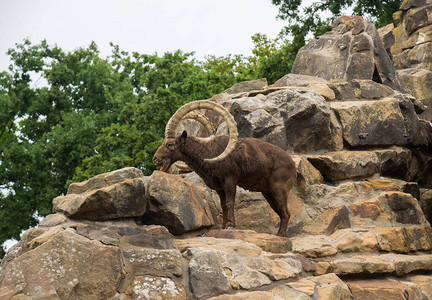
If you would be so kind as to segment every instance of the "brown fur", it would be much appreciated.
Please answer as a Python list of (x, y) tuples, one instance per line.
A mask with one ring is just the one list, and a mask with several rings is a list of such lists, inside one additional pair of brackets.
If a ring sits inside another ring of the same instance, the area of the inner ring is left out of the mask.
[(162, 166), (161, 170), (167, 172), (171, 164), (179, 160), (183, 161), (199, 175), (207, 185), (218, 193), (223, 211), (223, 228), (235, 227), (234, 210), (234, 203), (236, 191), (236, 185), (248, 190), (261, 192), (274, 210), (282, 218), (277, 236), (286, 236), (290, 215), (287, 205), (288, 194), (296, 180), (301, 188), (304, 188), (305, 180), (301, 173), (297, 172), (294, 161), (283, 149), (258, 139), (250, 138), (239, 138), (236, 147), (225, 159), (215, 162), (206, 162), (203, 158), (212, 158), (222, 153), (228, 142), (228, 136), (218, 136), (206, 139), (189, 136), (185, 131), (175, 139), (166, 139), (156, 152), (153, 159), (156, 165)]

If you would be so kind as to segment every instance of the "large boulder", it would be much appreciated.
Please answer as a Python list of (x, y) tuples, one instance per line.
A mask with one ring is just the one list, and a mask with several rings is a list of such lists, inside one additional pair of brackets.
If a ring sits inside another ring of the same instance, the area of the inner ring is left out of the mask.
[(228, 101), (231, 105), (230, 112), (233, 114), (238, 125), (239, 135), (242, 137), (251, 137), (260, 138), (290, 151), (301, 152), (314, 151), (324, 149), (332, 149), (335, 144), (331, 119), (332, 112), (329, 106), (323, 97), (311, 89), (299, 87), (279, 90), (267, 95), (260, 95), (253, 97), (235, 99)]
[(53, 210), (64, 214), (69, 217), (77, 219), (102, 220), (116, 219), (130, 217), (139, 217), (143, 215), (147, 207), (147, 199), (145, 196), (145, 184), (142, 178), (130, 179), (105, 187), (92, 190), (79, 194), (69, 194), (65, 196), (56, 197), (53, 201)]
[(179, 234), (213, 226), (215, 223), (213, 219), (209, 204), (206, 199), (210, 197), (208, 192), (185, 180), (178, 176), (165, 173), (156, 170), (147, 180), (147, 189), (146, 194), (149, 202), (147, 210), (141, 220), (146, 224), (155, 224), (164, 226), (174, 234)]
[(50, 239), (35, 249), (27, 252), (18, 257), (7, 265), (1, 273), (0, 280), (0, 298), (5, 299), (59, 299), (107, 299), (115, 295), (119, 284), (122, 278), (122, 263), (119, 249), (112, 246), (107, 246), (97, 241), (93, 241), (76, 234), (69, 230), (65, 230), (56, 234)]
[(375, 27), (371, 22), (363, 20), (363, 17), (350, 17), (344, 16), (337, 19), (334, 23), (331, 31), (315, 39), (299, 50), (291, 72), (297, 74), (309, 75), (323, 78), (327, 80), (337, 80), (350, 81), (356, 79), (361, 79), (372, 80), (376, 82), (384, 84), (396, 90), (403, 90), (391, 61), (380, 39), (377, 31)]

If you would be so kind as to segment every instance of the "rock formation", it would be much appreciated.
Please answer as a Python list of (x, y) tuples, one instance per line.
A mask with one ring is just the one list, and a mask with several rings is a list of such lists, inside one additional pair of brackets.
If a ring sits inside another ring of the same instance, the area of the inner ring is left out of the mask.
[(424, 112), (419, 116), (432, 122), (432, 20), (430, 16), (432, 9), (432, 2), (428, 1), (416, 1), (404, 0), (400, 7), (400, 10), (393, 15), (394, 22), (381, 29), (380, 34), (387, 52), (391, 55), (400, 80), (405, 90), (415, 97), (425, 105)]
[[(217, 195), (206, 187), (196, 173), (168, 174), (157, 171), (145, 178), (138, 169), (131, 167), (99, 175), (84, 182), (71, 184), (67, 194), (53, 199), (54, 213), (46, 217), (38, 226), (25, 232), (19, 242), (8, 251), (0, 266), (0, 299), (307, 299), (432, 299), (432, 164), (431, 160), (432, 128), (429, 122), (419, 117), (424, 115), (421, 99), (406, 93), (399, 83), (397, 74), (372, 24), (359, 18), (342, 17), (335, 22), (333, 31), (313, 41), (299, 52), (293, 73), (285, 76), (269, 87), (265, 79), (238, 84), (211, 99), (227, 106), (236, 119), (240, 135), (261, 138), (282, 147), (291, 153), (308, 184), (306, 192), (292, 190), (288, 201), (291, 217), (287, 238), (276, 237), (279, 219), (261, 195), (238, 188), (236, 200), (236, 229), (221, 230), (220, 204)], [(413, 15), (428, 5), (427, 1), (415, 9), (412, 1), (403, 1), (401, 13)], [(412, 21), (405, 19), (411, 32), (425, 28), (413, 17)], [(208, 114), (221, 135), (226, 129), (217, 116)], [(189, 131), (200, 134), (199, 126), (193, 120), (184, 125)], [(331, 65), (324, 65), (329, 54), (335, 59)]]

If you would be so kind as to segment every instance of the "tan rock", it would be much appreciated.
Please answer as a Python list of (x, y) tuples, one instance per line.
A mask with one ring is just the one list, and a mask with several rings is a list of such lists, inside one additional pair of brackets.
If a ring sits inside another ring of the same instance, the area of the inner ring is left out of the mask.
[(378, 243), (377, 239), (375, 235), (371, 233), (357, 233), (349, 231), (339, 237), (335, 240), (334, 245), (342, 252), (375, 252), (378, 248)]
[(50, 227), (54, 226), (59, 225), (67, 221), (67, 217), (62, 214), (58, 213), (54, 213), (56, 214), (51, 214), (47, 216), (41, 221), (40, 222), (38, 226), (41, 227)]
[(292, 244), (290, 239), (273, 235), (262, 233), (257, 233), (253, 231), (249, 230), (242, 230), (230, 229), (228, 230), (211, 230), (204, 235), (207, 237), (211, 237), (227, 239), (237, 239), (242, 240), (248, 243), (251, 243), (260, 247), (265, 251), (269, 252), (278, 253), (284, 253), (292, 250)]
[(412, 282), (420, 286), (423, 298), (424, 299), (432, 299), (432, 276), (428, 275), (417, 275), (413, 276), (410, 276), (409, 279)]
[(370, 274), (391, 273), (395, 270), (394, 266), (387, 260), (378, 256), (368, 255), (358, 255), (358, 256), (336, 259), (331, 262), (332, 270), (334, 273), (343, 275), (346, 274)]
[(409, 252), (409, 247), (405, 240), (405, 233), (403, 227), (375, 227), (372, 232), (378, 234), (378, 244), (379, 250), (384, 251), (389, 251), (387, 252), (393, 251), (399, 253), (405, 253)]
[(318, 295), (317, 299), (328, 300), (348, 300), (353, 299), (351, 292), (348, 287), (337, 275), (333, 274), (328, 274), (317, 277), (317, 281), (314, 293)]
[(364, 146), (403, 145), (407, 144), (407, 138), (409, 134), (406, 127), (404, 117), (400, 108), (398, 100), (393, 98), (388, 98), (379, 100), (359, 101), (329, 102), (331, 107), (339, 117), (342, 125), (344, 141), (353, 147)]
[(50, 228), (45, 232), (32, 240), (27, 244), (27, 249), (30, 250), (35, 248), (41, 245), (46, 242), (55, 235), (64, 230), (63, 227), (64, 226), (56, 226)]
[(317, 236), (305, 236), (307, 237), (293, 238), (292, 240), (293, 252), (302, 254), (307, 257), (315, 257), (330, 256), (335, 254), (338, 252), (337, 248), (333, 245), (328, 237), (322, 236), (321, 237)]
[(349, 210), (344, 205), (340, 207), (333, 208), (331, 209), (327, 209), (314, 220), (311, 224), (304, 227), (303, 229), (306, 233), (311, 234), (318, 235), (322, 234), (329, 235), (336, 231), (340, 229), (349, 228), (351, 227), (349, 216)]
[(74, 219), (103, 220), (131, 217), (139, 217), (143, 215), (146, 210), (147, 204), (147, 199), (145, 196), (145, 185), (142, 178), (137, 178), (133, 179), (127, 179), (122, 182), (98, 189), (94, 189), (81, 194), (69, 194), (65, 196), (56, 197), (53, 201), (53, 210)]
[(111, 185), (125, 181), (127, 179), (142, 178), (144, 177), (142, 173), (139, 169), (131, 167), (128, 167), (106, 173), (100, 174), (86, 181), (74, 183), (70, 185), (68, 190), (67, 195), (74, 194), (82, 194), (90, 191), (107, 187)]
[(175, 239), (174, 241), (177, 249), (182, 253), (183, 253), (191, 249), (195, 249), (197, 248), (201, 249), (216, 250), (222, 251), (228, 254), (238, 254), (245, 257), (255, 257), (260, 256), (263, 250), (259, 247), (253, 244), (245, 242), (240, 240), (206, 237), (198, 237), (200, 238), (180, 239)]
[(323, 262), (317, 261), (313, 263), (314, 264), (317, 270), (314, 273), (315, 276), (318, 276), (333, 272), (332, 271), (332, 268), (330, 263), (329, 262), (321, 261)]
[(322, 184), (323, 182), (323, 177), (319, 171), (309, 162), (305, 156), (293, 155), (292, 156), (293, 159), (296, 164), (296, 168), (301, 171), (303, 176), (304, 176), (307, 183), (308, 184)]
[(395, 191), (399, 190), (397, 185), (390, 179), (385, 178), (383, 179), (370, 179), (366, 181), (362, 181), (361, 183), (366, 190), (369, 191)]
[(380, 171), (379, 170), (379, 161), (375, 152), (371, 151), (339, 151), (335, 152), (329, 152), (322, 155), (310, 156), (308, 158), (311, 162), (321, 173), (327, 180), (341, 180), (362, 177), (369, 177)]
[(311, 89), (318, 93), (322, 96), (328, 101), (331, 101), (335, 99), (335, 94), (333, 90), (329, 88), (327, 84), (317, 83), (310, 83), (312, 84), (308, 84), (306, 87)]
[(185, 288), (179, 283), (168, 277), (160, 277), (148, 275), (146, 276), (137, 276), (134, 280), (132, 286), (131, 293), (132, 299), (153, 299), (158, 300), (167, 299), (186, 300), (187, 298)]
[(350, 205), (350, 209), (355, 216), (362, 218), (369, 218), (375, 221), (377, 220), (385, 222), (391, 222), (391, 216), (385, 209), (383, 205), (379, 199), (374, 198), (369, 200), (354, 203)]
[(294, 282), (287, 283), (288, 286), (296, 290), (306, 294), (310, 296), (313, 296), (314, 294), (314, 290), (316, 285), (317, 279), (309, 277), (305, 278), (303, 278)]
[(206, 199), (209, 195), (205, 190), (189, 182), (178, 176), (165, 173), (156, 170), (147, 180), (146, 198), (148, 199), (149, 203), (146, 213), (143, 216), (143, 222), (147, 224), (155, 224), (165, 226), (172, 234), (180, 234), (196, 230), (213, 226), (214, 222), (209, 204)]
[(262, 291), (256, 291), (254, 292), (243, 292), (235, 294), (229, 295), (227, 294), (214, 297), (208, 298), (208, 300), (262, 300), (273, 300), (274, 298), (271, 293)]
[(397, 275), (401, 275), (408, 274), (415, 271), (432, 271), (432, 255), (415, 255), (393, 254), (385, 254), (381, 256), (387, 260), (394, 264), (394, 268)]
[(0, 278), (0, 295), (13, 291), (20, 285), (21, 289), (15, 294), (31, 295), (35, 299), (50, 299), (50, 297), (70, 298), (89, 298), (107, 299), (115, 295), (122, 276), (122, 267), (119, 248), (107, 246), (95, 241), (91, 241), (68, 230), (64, 230), (55, 235), (37, 248), (23, 254), (8, 264), (2, 271)]
[(347, 284), (350, 288), (352, 292), (354, 299), (385, 299), (389, 300), (406, 299), (408, 294), (409, 299), (418, 300), (422, 299), (421, 296), (421, 292), (418, 286), (408, 283), (391, 280), (360, 280), (358, 281), (348, 281)]

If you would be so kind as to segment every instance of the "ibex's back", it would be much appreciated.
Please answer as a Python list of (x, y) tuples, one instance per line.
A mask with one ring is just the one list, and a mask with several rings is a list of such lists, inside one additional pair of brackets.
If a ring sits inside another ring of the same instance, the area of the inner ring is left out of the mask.
[(184, 148), (180, 151), (185, 155), (185, 161), (194, 171), (198, 173), (209, 186), (214, 189), (223, 189), (222, 183), (224, 182), (223, 178), (232, 177), (236, 184), (248, 190), (254, 191), (267, 192), (270, 190), (270, 182), (274, 180), (273, 175), (276, 171), (278, 176), (291, 177), (295, 180), (297, 174), (294, 161), (285, 151), (278, 147), (261, 140), (253, 138), (239, 138), (236, 146), (232, 152), (224, 160), (213, 163), (208, 163), (204, 161), (205, 158), (214, 157), (220, 154), (226, 148), (228, 141), (228, 136), (218, 136), (208, 139), (204, 139), (193, 137), (188, 137), (185, 142)]

